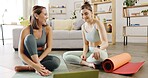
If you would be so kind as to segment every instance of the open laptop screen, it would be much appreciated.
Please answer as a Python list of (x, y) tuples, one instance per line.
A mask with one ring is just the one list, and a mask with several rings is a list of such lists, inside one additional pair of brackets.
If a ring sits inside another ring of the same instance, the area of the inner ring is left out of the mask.
[(53, 78), (99, 78), (99, 70), (90, 70), (88, 71), (83, 71), (73, 72), (61, 73), (55, 74), (54, 73)]

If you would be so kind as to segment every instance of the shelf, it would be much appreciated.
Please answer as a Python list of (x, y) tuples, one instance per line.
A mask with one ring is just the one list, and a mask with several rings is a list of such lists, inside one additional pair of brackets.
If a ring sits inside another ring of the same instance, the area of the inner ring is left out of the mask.
[(148, 36), (144, 35), (124, 35), (122, 36), (131, 37), (148, 37)]
[[(130, 26), (131, 25), (131, 19), (130, 18), (135, 18), (135, 17), (148, 17), (148, 15), (143, 15), (143, 14), (140, 14), (140, 11), (139, 11), (139, 14), (133, 15), (130, 14), (130, 10), (129, 9), (133, 9), (133, 8), (143, 8), (143, 7), (148, 7), (148, 5), (136, 5), (137, 6), (123, 7), (123, 16), (124, 18), (127, 18), (127, 26), (123, 26), (124, 45), (127, 45), (128, 37), (148, 37), (148, 33), (145, 34), (142, 34), (140, 35), (138, 34), (137, 36), (136, 33), (134, 31), (130, 31), (130, 32), (133, 32), (133, 34), (128, 34), (126, 30), (127, 30), (127, 27), (131, 27), (130, 29), (133, 29), (137, 27), (138, 28), (138, 27), (146, 27), (142, 29), (146, 29), (146, 32), (148, 31), (148, 25)], [(140, 9), (139, 9), (140, 10)], [(133, 28), (132, 28), (133, 27)], [(136, 30), (135, 31), (136, 31)]]
[[(97, 16), (98, 15), (104, 14), (108, 16), (109, 14), (109, 17), (104, 19), (108, 19), (109, 18), (112, 20), (110, 21), (105, 21), (107, 22), (103, 24), (105, 25), (106, 24), (105, 28), (107, 33), (108, 36), (109, 34), (111, 38), (109, 40), (111, 39), (111, 43), (114, 44), (116, 43), (116, 0), (110, 0), (112, 1), (108, 0), (103, 1), (101, 0), (92, 0), (91, 6), (92, 4), (94, 17), (95, 19)], [(109, 9), (107, 10), (103, 11), (105, 12), (101, 11), (98, 11), (98, 8), (102, 6), (98, 6), (100, 5), (104, 4), (102, 5), (109, 5), (107, 4), (111, 5), (109, 7), (105, 6), (105, 7)], [(109, 25), (110, 23), (112, 27), (111, 30), (107, 28), (108, 23)], [(108, 31), (113, 31), (111, 32), (107, 32)], [(101, 18), (103, 19), (105, 17)]]
[(123, 26), (124, 28), (129, 27), (148, 27), (148, 25), (144, 25), (140, 26)]
[(125, 18), (132, 17), (130, 18), (137, 17), (148, 17), (148, 15), (141, 15), (137, 16), (122, 16)]
[(107, 24), (112, 23), (112, 21), (107, 21), (103, 24)]
[(134, 8), (144, 7), (148, 7), (148, 5), (137, 5), (135, 6), (123, 7), (123, 9)]
[(62, 8), (62, 7), (57, 8), (59, 7), (53, 7), (49, 9), (66, 9), (66, 7)]
[(94, 5), (103, 4), (112, 3), (112, 1), (105, 1), (103, 2), (94, 2), (90, 5)]
[(95, 16), (97, 14), (106, 14), (113, 13), (111, 11), (109, 12), (94, 12)]
[(129, 11), (129, 9), (137, 8), (148, 7), (148, 5), (137, 5), (135, 6), (123, 7), (123, 17), (126, 18), (132, 17), (130, 18), (139, 17), (148, 17), (148, 15), (145, 15), (139, 13), (141, 12), (140, 10), (138, 15), (131, 15)]
[(48, 14), (51, 19), (54, 19), (52, 18), (57, 19), (65, 19), (66, 14), (67, 15), (66, 11), (67, 13), (67, 8), (65, 4), (55, 4), (57, 5), (50, 3), (49, 3), (48, 7), (49, 13)]
[(112, 32), (107, 32), (107, 34), (112, 34)]
[(61, 14), (59, 15), (65, 15), (67, 13), (50, 13), (50, 15), (56, 15), (59, 14), (57, 15)]

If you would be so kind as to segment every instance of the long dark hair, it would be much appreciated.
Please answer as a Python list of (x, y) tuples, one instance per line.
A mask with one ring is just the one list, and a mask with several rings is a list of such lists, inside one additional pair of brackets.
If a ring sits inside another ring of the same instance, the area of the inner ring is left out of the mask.
[[(34, 29), (39, 29), (37, 24), (37, 20), (34, 15), (35, 13), (39, 15), (42, 11), (43, 9), (47, 9), (45, 7), (41, 6), (35, 5), (33, 8), (32, 12), (34, 13), (30, 16), (30, 24), (33, 28)], [(43, 26), (45, 26), (44, 24)]]
[(90, 2), (85, 1), (87, 2), (83, 2), (85, 3), (81, 6), (81, 10), (86, 9), (90, 10), (92, 13), (92, 8), (90, 4), (88, 3)]

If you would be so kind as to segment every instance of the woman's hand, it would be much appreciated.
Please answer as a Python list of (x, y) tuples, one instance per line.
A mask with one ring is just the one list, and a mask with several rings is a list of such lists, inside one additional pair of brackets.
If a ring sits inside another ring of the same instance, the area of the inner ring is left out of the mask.
[(96, 59), (97, 60), (99, 60), (100, 56), (99, 52), (94, 52), (92, 57)]
[(94, 51), (92, 58), (93, 57), (97, 60), (99, 60), (100, 56), (99, 51), (100, 53), (100, 49), (96, 48), (94, 49), (95, 53)]
[(85, 61), (86, 61), (86, 54), (83, 53), (81, 56), (81, 59)]
[(37, 63), (37, 65), (36, 63), (34, 67), (38, 74), (40, 74), (42, 76), (47, 76), (51, 74), (52, 72), (48, 70), (42, 65), (39, 63)]

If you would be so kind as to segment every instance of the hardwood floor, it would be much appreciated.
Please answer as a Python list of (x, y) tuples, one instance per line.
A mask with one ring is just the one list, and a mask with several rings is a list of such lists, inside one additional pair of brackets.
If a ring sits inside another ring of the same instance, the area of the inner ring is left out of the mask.
[[(147, 75), (148, 71), (148, 44), (140, 43), (130, 43), (126, 46), (123, 45), (123, 43), (118, 43), (115, 45), (109, 45), (108, 50), (107, 48), (109, 56), (110, 57), (124, 52), (128, 52), (132, 57), (131, 63), (132, 62), (136, 62), (145, 61), (144, 65), (143, 66), (136, 74), (130, 75), (120, 75), (116, 74), (108, 73), (105, 72), (100, 70), (99, 74), (99, 78), (147, 78), (148, 74)], [(13, 47), (12, 49), (12, 44), (11, 42), (5, 43), (4, 47), (0, 41), (0, 70), (1, 68), (0, 73), (2, 78), (9, 78), (13, 77), (14, 73), (15, 75), (14, 66), (17, 65), (21, 65), (22, 63), (19, 57), (18, 58), (18, 53), (14, 51)], [(94, 69), (84, 66), (75, 65), (69, 64), (67, 64), (67, 66), (70, 72), (77, 71), (94, 70)], [(61, 55), (65, 52), (69, 50), (53, 50), (55, 51), (52, 51), (52, 54), (61, 54)], [(72, 50), (70, 50), (70, 51), (74, 51)]]

